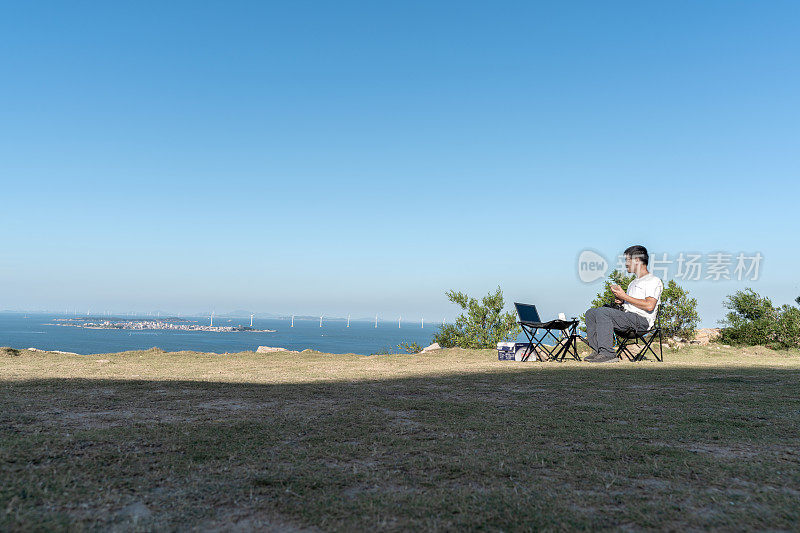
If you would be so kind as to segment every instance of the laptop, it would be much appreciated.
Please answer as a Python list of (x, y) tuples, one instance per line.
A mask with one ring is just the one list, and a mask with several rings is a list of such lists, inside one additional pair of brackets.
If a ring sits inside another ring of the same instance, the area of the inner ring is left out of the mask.
[(541, 320), (535, 305), (518, 303), (514, 303), (519, 318), (519, 322), (541, 323)]

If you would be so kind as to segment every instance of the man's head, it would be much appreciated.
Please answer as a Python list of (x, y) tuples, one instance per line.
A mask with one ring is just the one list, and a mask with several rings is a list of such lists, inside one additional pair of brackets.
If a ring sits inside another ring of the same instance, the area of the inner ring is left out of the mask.
[(625, 260), (625, 264), (627, 272), (636, 274), (638, 276), (642, 269), (646, 270), (649, 260), (649, 255), (646, 248), (640, 245), (635, 245), (627, 248), (624, 252)]

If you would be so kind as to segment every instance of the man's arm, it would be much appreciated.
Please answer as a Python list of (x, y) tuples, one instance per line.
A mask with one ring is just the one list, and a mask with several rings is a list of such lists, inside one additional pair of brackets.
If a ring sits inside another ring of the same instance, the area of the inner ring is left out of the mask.
[(651, 296), (649, 296), (643, 299), (634, 298), (625, 293), (619, 285), (612, 285), (611, 290), (616, 298), (648, 312), (652, 312), (655, 308), (657, 304), (657, 299)]

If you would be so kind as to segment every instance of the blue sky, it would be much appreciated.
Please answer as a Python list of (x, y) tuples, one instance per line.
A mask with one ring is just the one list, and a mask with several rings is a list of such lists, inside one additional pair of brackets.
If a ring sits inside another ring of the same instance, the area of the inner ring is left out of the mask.
[(509, 301), (535, 301), (545, 314), (582, 312), (598, 288), (578, 281), (575, 258), (588, 247), (610, 257), (637, 242), (659, 252), (760, 252), (764, 257), (760, 279), (752, 282), (685, 282), (698, 301), (705, 326), (723, 316), (722, 297), (748, 285), (784, 304), (799, 294), (797, 245), (800, 154), (800, 42), (796, 29), (800, 6), (795, 2), (551, 2), (403, 2), (72, 2), (4, 3), (0, 27), (0, 156), (2, 251), (0, 258), (0, 308), (194, 311), (244, 309), (266, 312), (452, 319), (457, 311), (443, 295), (450, 288), (480, 295), (500, 285)]

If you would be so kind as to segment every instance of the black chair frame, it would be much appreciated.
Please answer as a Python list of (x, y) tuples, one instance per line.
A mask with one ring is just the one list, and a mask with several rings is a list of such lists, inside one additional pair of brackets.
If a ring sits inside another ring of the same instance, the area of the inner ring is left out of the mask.
[[(659, 303), (656, 319), (652, 328), (642, 332), (638, 332), (632, 329), (614, 329), (614, 335), (617, 346), (616, 353), (620, 360), (624, 354), (630, 361), (640, 361), (646, 358), (647, 353), (650, 352), (658, 362), (663, 362), (662, 333), (660, 318), (661, 310), (661, 303)], [(659, 352), (657, 355), (654, 349), (653, 344), (657, 335), (658, 341)], [(639, 347), (639, 351), (635, 355), (631, 349), (632, 345)]]

